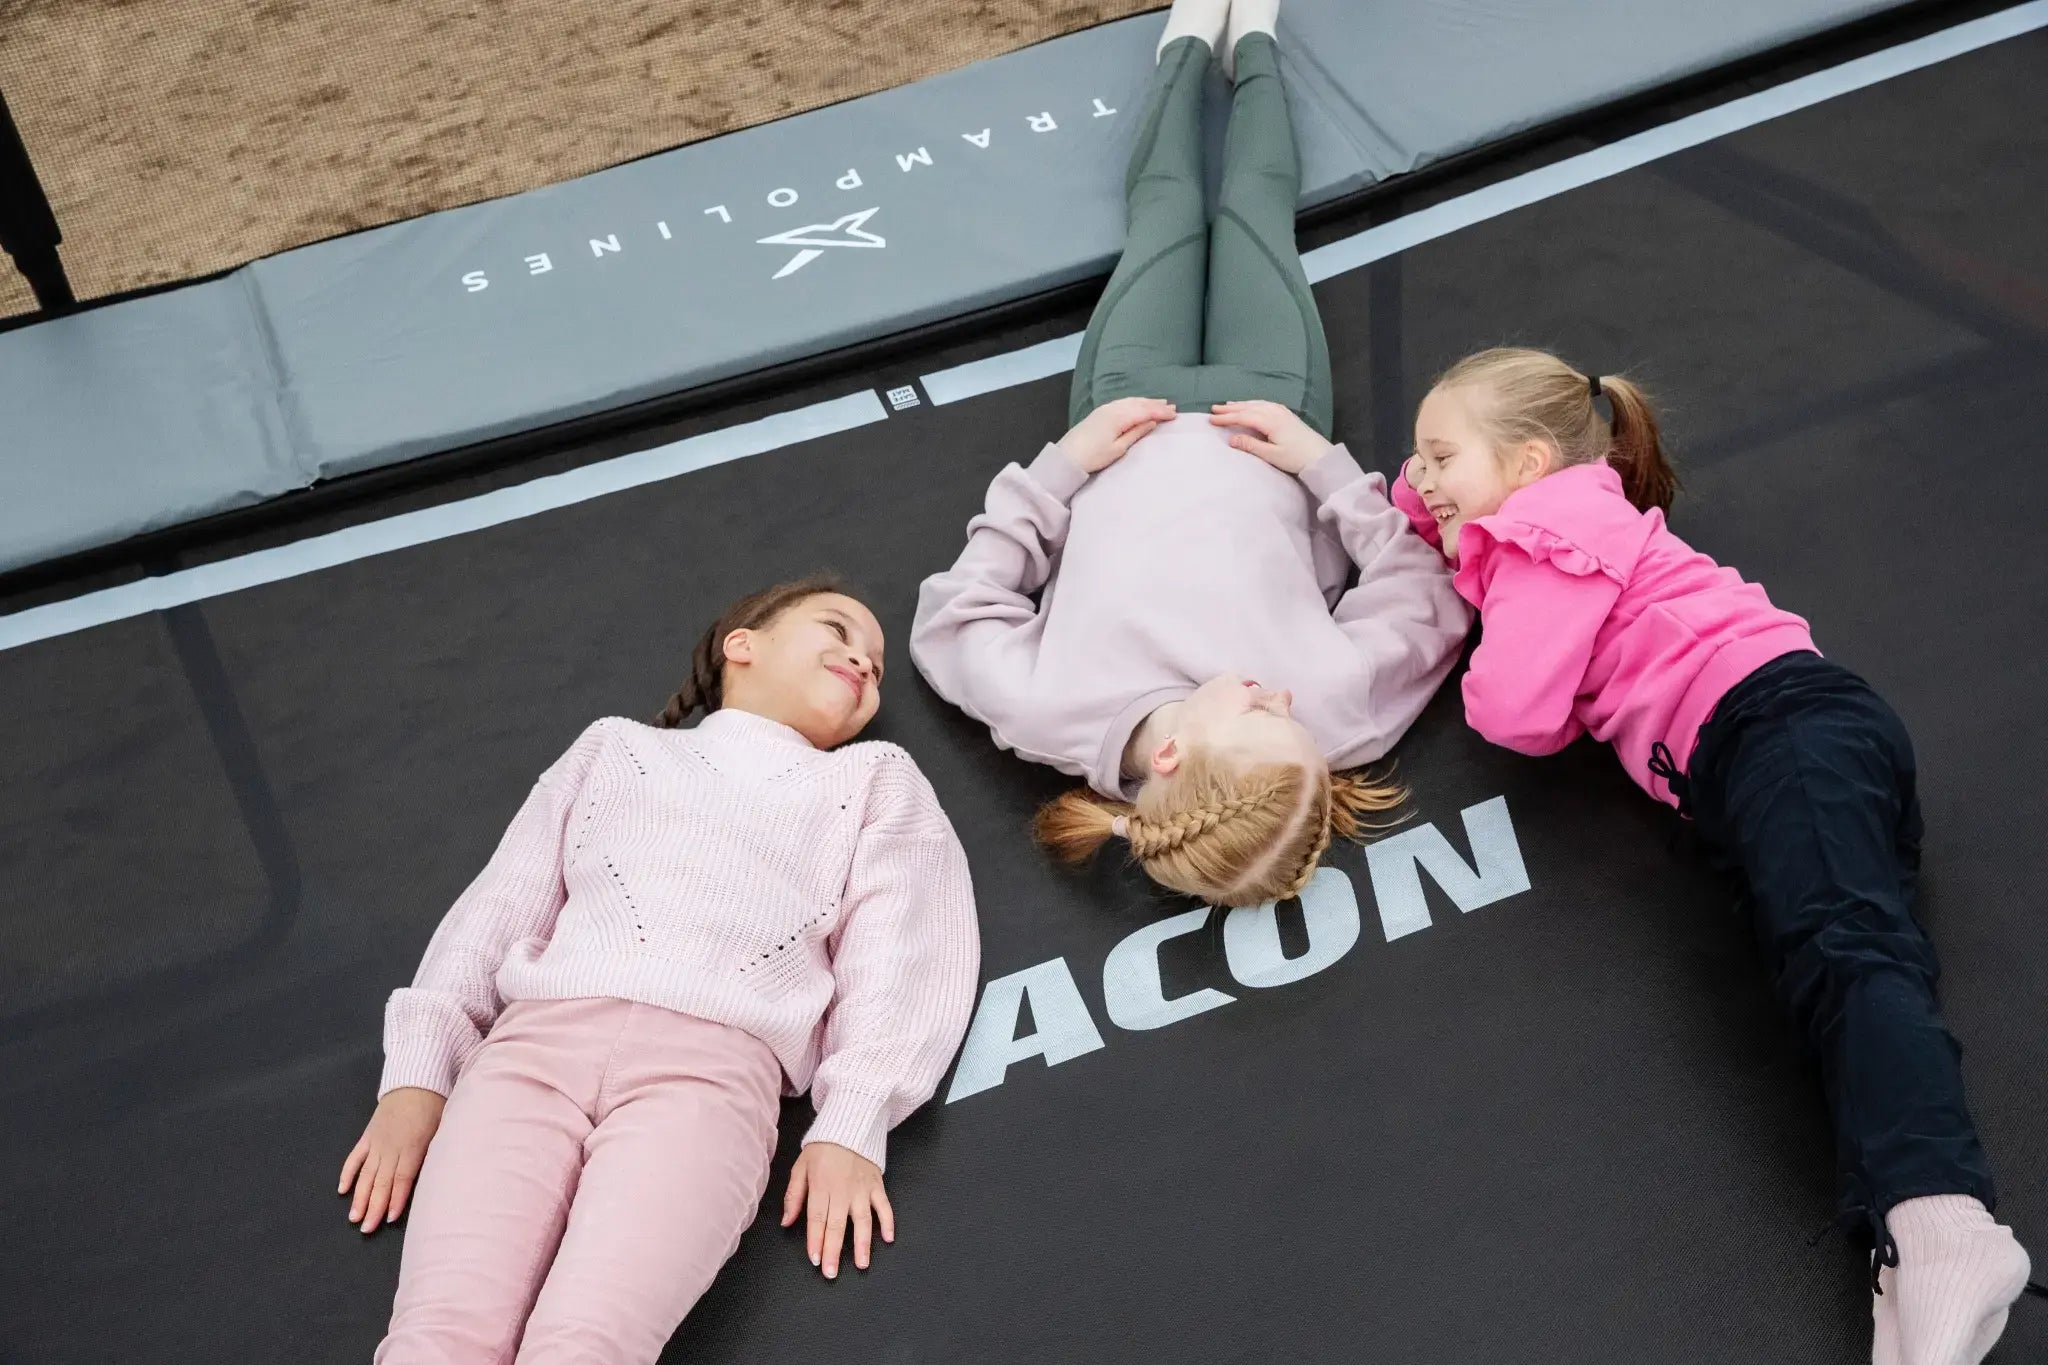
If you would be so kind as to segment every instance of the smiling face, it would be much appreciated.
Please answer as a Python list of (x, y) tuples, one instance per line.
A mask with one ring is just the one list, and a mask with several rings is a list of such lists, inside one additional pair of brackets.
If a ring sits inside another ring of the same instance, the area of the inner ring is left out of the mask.
[(1406, 469), (1408, 481), (1436, 519), (1446, 556), (1456, 560), (1459, 533), (1464, 524), (1495, 513), (1512, 493), (1545, 474), (1553, 463), (1553, 455), (1540, 441), (1505, 450), (1498, 448), (1480, 423), (1477, 403), (1481, 395), (1470, 386), (1437, 387), (1427, 395), (1417, 413), (1414, 453)]
[(880, 703), (884, 645), (882, 627), (867, 607), (856, 600), (835, 592), (808, 596), (784, 610), (764, 627), (731, 631), (724, 641), (725, 668), (724, 705), (764, 716), (794, 728), (819, 749), (828, 749), (853, 739), (875, 715)]

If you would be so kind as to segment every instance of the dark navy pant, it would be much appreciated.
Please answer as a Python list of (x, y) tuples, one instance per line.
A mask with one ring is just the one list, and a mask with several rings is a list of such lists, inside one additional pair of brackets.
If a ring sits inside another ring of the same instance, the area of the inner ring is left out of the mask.
[(1966, 1194), (1992, 1205), (1993, 1180), (1965, 1101), (1958, 1046), (1938, 1013), (1936, 953), (1912, 913), (1922, 830), (1911, 741), (1900, 718), (1860, 677), (1817, 655), (1801, 652), (1766, 664), (1728, 692), (1701, 733), (1680, 793), (1709, 852), (1744, 881), (1748, 911), (1780, 1004), (1816, 1054), (1835, 1130), (1842, 1216), (1869, 1223), (1881, 1257), (1896, 1262), (1882, 1218), (1899, 1201), (1928, 1194)]

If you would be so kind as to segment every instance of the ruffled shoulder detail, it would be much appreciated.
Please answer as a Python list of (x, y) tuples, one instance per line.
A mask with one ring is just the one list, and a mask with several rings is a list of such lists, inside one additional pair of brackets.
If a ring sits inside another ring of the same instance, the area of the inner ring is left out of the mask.
[(1499, 545), (1509, 545), (1519, 550), (1536, 563), (1549, 565), (1575, 577), (1605, 575), (1619, 585), (1626, 585), (1627, 573), (1600, 556), (1543, 527), (1494, 516), (1472, 523), (1460, 537), (1461, 578), (1468, 568), (1475, 570)]
[(1575, 577), (1603, 576), (1625, 588), (1646, 545), (1662, 522), (1661, 514), (1640, 512), (1623, 497), (1618, 476), (1602, 462), (1566, 469), (1539, 480), (1511, 496), (1496, 513), (1468, 524), (1461, 532), (1457, 587), (1468, 600), (1474, 600), (1483, 566), (1500, 546), (1511, 546), (1537, 564), (1547, 565)]

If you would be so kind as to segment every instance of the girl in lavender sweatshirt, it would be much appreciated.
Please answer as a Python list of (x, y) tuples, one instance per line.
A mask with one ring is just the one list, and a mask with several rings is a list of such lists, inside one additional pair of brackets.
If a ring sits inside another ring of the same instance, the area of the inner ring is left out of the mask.
[[(1024, 468), (1012, 465), (996, 477), (956, 564), (922, 585), (911, 654), (935, 690), (990, 727), (998, 744), (1089, 782), (1041, 812), (1039, 835), (1062, 855), (1082, 859), (1119, 834), (1155, 881), (1221, 905), (1253, 904), (1299, 893), (1334, 834), (1355, 835), (1360, 814), (1394, 805), (1400, 793), (1341, 771), (1379, 759), (1401, 737), (1453, 665), (1470, 620), (1442, 562), (1388, 503), (1385, 484), (1331, 442), (1331, 371), (1321, 323), (1293, 241), (1299, 174), (1273, 30), (1275, 0), (1177, 0), (1168, 20), (1127, 176), (1128, 244), (1085, 336), (1072, 387), (1071, 431)], [(1205, 223), (1200, 124), (1204, 75), (1219, 49), (1236, 83), (1220, 200), (1214, 224)]]
[(488, 863), (436, 930), (412, 987), (393, 994), (385, 1015), (386, 1061), (377, 1112), (341, 1172), (363, 1233), (399, 1217), (418, 1178), (390, 1329), (379, 1362), (652, 1362), (754, 1218), (774, 1154), (780, 1095), (810, 1089), (817, 1111), (782, 1204), (785, 1227), (806, 1211), (809, 1260), (835, 1277), (849, 1220), (856, 1266), (868, 1267), (873, 1228), (893, 1242), (893, 1216), (882, 1183), (887, 1131), (929, 1096), (964, 1033), (978, 967), (978, 931), (965, 855), (929, 786), (906, 752), (885, 743), (851, 743), (879, 706), (884, 641), (872, 613), (821, 579), (774, 587), (736, 604), (696, 645), (692, 675), (653, 726), (600, 719), (539, 780)]
[(1454, 365), (1423, 401), (1415, 426), (1416, 449), (1395, 488), (1395, 501), (1456, 566), (1455, 587), (1480, 612), (1483, 635), (1462, 685), (1469, 723), (1491, 740), (1526, 754), (1552, 754), (1585, 733), (1611, 744), (1638, 785), (1692, 819), (1708, 851), (1745, 881), (1747, 907), (1780, 1003), (1815, 1050), (1836, 1133), (1841, 1212), (1873, 1235), (1874, 1365), (1976, 1365), (1996, 1342), (2031, 1266), (2010, 1230), (1992, 1220), (1993, 1178), (1964, 1100), (1958, 1048), (1936, 1009), (1936, 954), (1911, 913), (1922, 832), (1912, 747), (1902, 722), (1862, 679), (1818, 655), (1805, 621), (1773, 606), (1761, 589), (1685, 545), (1663, 522), (1675, 485), (1648, 402), (1627, 379), (1584, 376), (1543, 351), (1493, 349)]

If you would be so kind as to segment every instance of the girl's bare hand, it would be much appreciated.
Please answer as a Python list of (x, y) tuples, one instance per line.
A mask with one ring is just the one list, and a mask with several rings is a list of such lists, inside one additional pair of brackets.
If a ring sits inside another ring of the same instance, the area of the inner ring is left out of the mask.
[(404, 1212), (429, 1145), (439, 1125), (446, 1101), (439, 1093), (416, 1087), (401, 1087), (388, 1092), (379, 1103), (361, 1138), (343, 1164), (338, 1193), (354, 1193), (348, 1217), (366, 1236), (380, 1226), (396, 1221)]
[(1230, 439), (1232, 447), (1252, 454), (1285, 473), (1297, 476), (1331, 449), (1333, 444), (1313, 430), (1294, 411), (1272, 401), (1259, 400), (1215, 404), (1210, 419), (1213, 425), (1245, 429)]
[(848, 1222), (853, 1226), (853, 1262), (861, 1271), (869, 1268), (873, 1230), (878, 1223), (883, 1241), (894, 1243), (893, 1212), (884, 1189), (882, 1171), (874, 1163), (847, 1148), (821, 1140), (805, 1147), (794, 1166), (784, 1200), (782, 1226), (790, 1227), (808, 1206), (807, 1249), (810, 1261), (829, 1279), (836, 1278)]
[(1086, 474), (1093, 475), (1122, 458), (1132, 444), (1175, 415), (1174, 405), (1162, 400), (1132, 397), (1116, 400), (1099, 406), (1071, 430), (1058, 444), (1072, 462)]

